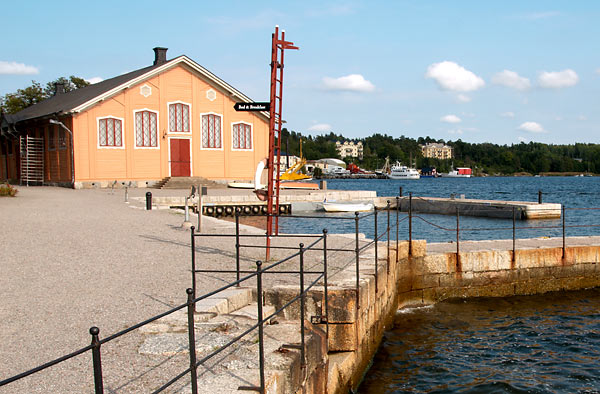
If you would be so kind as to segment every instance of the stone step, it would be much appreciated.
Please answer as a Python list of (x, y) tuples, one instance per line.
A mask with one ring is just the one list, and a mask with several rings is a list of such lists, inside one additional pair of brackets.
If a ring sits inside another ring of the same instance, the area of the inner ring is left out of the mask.
[[(248, 318), (252, 320), (258, 320), (258, 306), (256, 302), (250, 304), (229, 314), (236, 317), (244, 317)], [(275, 312), (275, 307), (271, 305), (263, 305), (263, 319), (268, 316), (269, 316)]]

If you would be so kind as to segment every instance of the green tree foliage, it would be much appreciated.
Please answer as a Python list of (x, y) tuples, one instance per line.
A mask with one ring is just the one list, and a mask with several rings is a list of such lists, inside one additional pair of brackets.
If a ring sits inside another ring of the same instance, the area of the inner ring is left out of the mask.
[[(427, 136), (414, 139), (403, 136), (396, 138), (384, 133), (375, 133), (369, 137), (353, 140), (363, 143), (363, 160), (346, 158), (347, 163), (353, 162), (364, 168), (372, 170), (382, 167), (387, 156), (392, 164), (397, 161), (407, 165), (411, 164), (419, 168), (434, 167), (440, 172), (448, 172), (454, 167), (469, 167), (474, 169), (476, 174), (509, 175), (516, 173), (524, 173), (537, 174), (547, 172), (585, 172), (600, 173), (600, 144), (551, 145), (534, 142), (509, 145), (500, 145), (489, 143), (469, 143), (461, 140), (453, 141), (436, 140)], [(348, 140), (341, 135), (332, 133), (315, 137), (310, 136), (306, 137), (299, 133), (282, 129), (282, 150), (287, 150), (285, 141), (289, 141), (289, 153), (299, 155), (299, 140), (303, 139), (303, 155), (310, 160), (330, 157), (339, 158), (334, 142)], [(423, 157), (419, 145), (436, 142), (444, 143), (454, 148), (454, 158), (446, 160)]]
[(84, 87), (90, 84), (83, 79), (75, 76), (70, 76), (69, 78), (61, 77), (46, 84), (45, 88), (38, 82), (32, 80), (32, 84), (26, 88), (20, 89), (13, 93), (8, 93), (0, 98), (0, 107), (3, 112), (10, 114), (16, 113), (30, 106), (38, 103), (54, 95), (55, 91), (55, 84), (59, 83), (63, 84), (65, 92), (67, 92)]

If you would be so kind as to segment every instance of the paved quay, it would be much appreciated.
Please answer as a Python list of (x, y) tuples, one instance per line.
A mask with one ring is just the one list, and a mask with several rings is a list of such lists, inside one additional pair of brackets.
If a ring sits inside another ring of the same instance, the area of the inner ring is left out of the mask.
[[(190, 232), (181, 228), (183, 212), (168, 209), (144, 210), (143, 204), (134, 202), (125, 204), (125, 189), (75, 190), (51, 187), (19, 187), (17, 198), (0, 198), (0, 216), (6, 225), (0, 236), (0, 249), (3, 257), (0, 272), (0, 379), (4, 379), (90, 344), (89, 328), (94, 325), (100, 327), (100, 338), (104, 337), (185, 302), (185, 289), (191, 285), (190, 262)], [(102, 355), (105, 392), (148, 392), (187, 367), (187, 358), (164, 354), (150, 357), (138, 353), (144, 339), (141, 333), (134, 332), (102, 346)], [(92, 392), (93, 380), (90, 352), (0, 389), (0, 393)], [(235, 248), (233, 238), (197, 238), (197, 266), (212, 269), (233, 268)], [(198, 295), (223, 286), (226, 282), (219, 274), (197, 274)], [(234, 233), (234, 223), (204, 217), (203, 233)], [(353, 253), (339, 252), (329, 254), (330, 274), (353, 262)], [(254, 269), (256, 260), (264, 258), (264, 250), (245, 248), (242, 252), (242, 268)], [(129, 189), (129, 197), (143, 197), (148, 190), (155, 195), (187, 195), (189, 190)], [(332, 247), (353, 248), (355, 238), (341, 235), (328, 238)], [(292, 276), (265, 277), (265, 283), (298, 283)], [(307, 269), (319, 264), (321, 253), (307, 254)], [(278, 244), (296, 246), (301, 242), (310, 243), (310, 239), (295, 238)], [(262, 230), (242, 225), (243, 234), (264, 234)], [(286, 256), (290, 251), (274, 251), (273, 258)], [(263, 240), (248, 238), (248, 243), (263, 244)], [(225, 189), (208, 192), (225, 193)]]

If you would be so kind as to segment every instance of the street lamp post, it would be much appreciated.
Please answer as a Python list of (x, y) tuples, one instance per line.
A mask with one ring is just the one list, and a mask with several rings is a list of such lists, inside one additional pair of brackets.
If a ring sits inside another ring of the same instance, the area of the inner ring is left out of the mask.
[(71, 145), (70, 149), (71, 157), (70, 163), (71, 165), (71, 179), (72, 187), (75, 188), (74, 179), (74, 143), (73, 145), (74, 140), (72, 131), (65, 125), (62, 122), (55, 119), (49, 119), (49, 123), (52, 124), (58, 125), (65, 129), (65, 130), (69, 132), (71, 139), (70, 137)]

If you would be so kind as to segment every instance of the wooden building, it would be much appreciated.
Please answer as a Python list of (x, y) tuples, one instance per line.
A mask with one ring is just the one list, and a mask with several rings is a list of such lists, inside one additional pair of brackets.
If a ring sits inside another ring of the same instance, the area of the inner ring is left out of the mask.
[(258, 162), (268, 155), (269, 114), (264, 112), (239, 112), (234, 110), (235, 102), (252, 102), (252, 100), (186, 56), (180, 56), (171, 60), (166, 59), (167, 48), (154, 48), (155, 56), (153, 65), (66, 93), (58, 85), (54, 96), (15, 114), (2, 116), (0, 134), (0, 178), (33, 182), (38, 178), (44, 184), (59, 184), (77, 188), (109, 185), (116, 181), (120, 183), (131, 182), (137, 186), (147, 186), (171, 176), (200, 176), (211, 180), (252, 179)]

